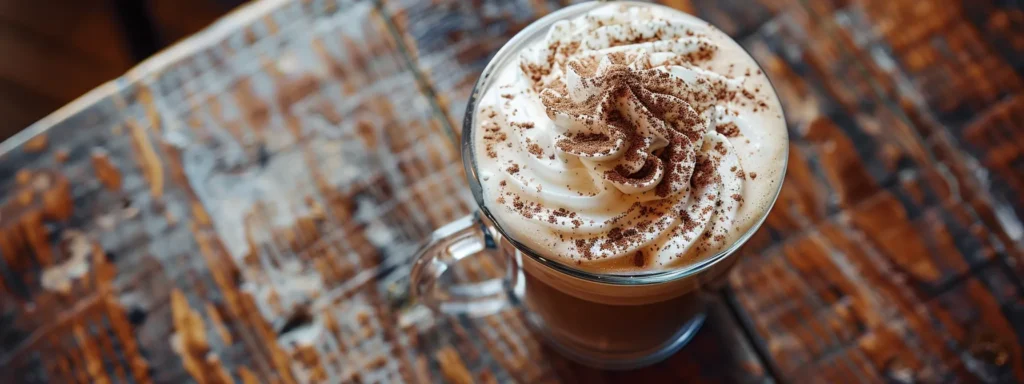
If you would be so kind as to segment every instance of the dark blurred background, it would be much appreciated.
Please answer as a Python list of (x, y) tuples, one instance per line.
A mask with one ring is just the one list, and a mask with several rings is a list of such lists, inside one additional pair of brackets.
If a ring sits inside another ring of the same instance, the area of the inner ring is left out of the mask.
[(93, 88), (120, 75), (140, 61), (166, 46), (197, 31), (245, 1), (241, 0), (0, 0), (0, 140), (5, 139)]

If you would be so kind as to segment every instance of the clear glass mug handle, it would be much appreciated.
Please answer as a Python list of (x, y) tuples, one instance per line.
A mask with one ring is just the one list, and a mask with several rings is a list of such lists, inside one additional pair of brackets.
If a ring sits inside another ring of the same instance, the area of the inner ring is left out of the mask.
[(469, 284), (451, 284), (446, 287), (441, 278), (454, 265), (465, 258), (482, 256), (489, 252), (500, 252), (488, 226), (478, 212), (452, 222), (436, 230), (429, 241), (416, 254), (410, 276), (411, 295), (413, 299), (424, 304), (436, 312), (451, 315), (482, 316), (496, 313), (510, 306), (511, 302), (506, 287), (509, 281), (508, 277), (497, 278)]

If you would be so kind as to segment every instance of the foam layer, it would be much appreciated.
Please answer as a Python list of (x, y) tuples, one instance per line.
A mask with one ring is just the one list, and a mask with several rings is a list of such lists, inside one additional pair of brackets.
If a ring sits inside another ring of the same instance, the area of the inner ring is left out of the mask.
[(694, 16), (660, 7), (640, 5), (607, 5), (575, 19), (556, 22), (545, 37), (519, 53), (519, 60), (498, 70), (494, 85), (484, 91), (478, 105), (473, 141), (486, 204), (509, 235), (543, 255), (579, 269), (598, 272), (627, 273), (681, 268), (714, 254), (732, 244), (763, 217), (772, 204), (783, 175), (789, 142), (779, 102), (767, 79), (750, 56), (725, 34)]

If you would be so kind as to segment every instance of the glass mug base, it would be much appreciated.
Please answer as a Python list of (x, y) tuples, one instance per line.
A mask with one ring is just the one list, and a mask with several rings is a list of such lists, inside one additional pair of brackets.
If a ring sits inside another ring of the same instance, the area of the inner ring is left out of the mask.
[(543, 322), (538, 316), (527, 314), (527, 323), (542, 339), (544, 343), (563, 356), (578, 363), (595, 368), (607, 370), (630, 370), (646, 367), (660, 362), (673, 355), (684, 347), (693, 339), (704, 323), (706, 315), (701, 313), (683, 325), (675, 335), (663, 344), (651, 349), (626, 352), (598, 352), (584, 349), (561, 343), (546, 332)]
[[(654, 364), (674, 354), (691, 340), (704, 322), (705, 299), (699, 283), (688, 286), (664, 284), (629, 289), (584, 281), (557, 272), (535, 262), (502, 237), (478, 213), (456, 221), (438, 230), (429, 244), (423, 248), (413, 267), (410, 279), (413, 297), (439, 313), (460, 316), (484, 316), (513, 308), (524, 311), (527, 325), (554, 351), (581, 364), (601, 369), (626, 370)], [(469, 284), (440, 284), (441, 276), (456, 263), (471, 256), (481, 256), (488, 253), (501, 254), (506, 264), (505, 277)], [(621, 297), (624, 291), (635, 293)]]
[(665, 295), (622, 300), (616, 300), (589, 294), (606, 287), (590, 285), (580, 291), (559, 283), (572, 281), (565, 277), (544, 274), (540, 267), (513, 247), (502, 247), (508, 270), (516, 275), (508, 286), (511, 304), (524, 309), (527, 325), (553, 350), (576, 362), (599, 369), (624, 370), (639, 368), (656, 363), (674, 354), (691, 340), (704, 322), (705, 299), (700, 291), (685, 292), (679, 291)]

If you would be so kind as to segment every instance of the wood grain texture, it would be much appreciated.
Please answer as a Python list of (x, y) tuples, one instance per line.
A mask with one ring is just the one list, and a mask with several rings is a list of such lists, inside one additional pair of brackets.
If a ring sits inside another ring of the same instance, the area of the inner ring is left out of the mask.
[(71, 1), (60, 0), (30, 1), (6, 1), (0, 4), (0, 54), (4, 59), (0, 65), (0, 114), (5, 118), (0, 124), (0, 138), (6, 138), (99, 84), (117, 77), (130, 67), (131, 62), (121, 45), (123, 40), (106, 4), (101, 0)]
[[(552, 353), (526, 328), (522, 312), (511, 310), (481, 319), (438, 317), (407, 299), (408, 257), (433, 229), (472, 210), (455, 141), (468, 92), (493, 53), (530, 21), (565, 4), (555, 1), (268, 0), (250, 5), (97, 91), (86, 101), (33, 126), (40, 135), (5, 143), (0, 158), (0, 373), (19, 382), (253, 383), (360, 382), (831, 382), (1024, 382), (1024, 230), (1020, 222), (1024, 191), (1021, 11), (999, 1), (972, 2), (851, 0), (665, 1), (706, 18), (739, 39), (769, 74), (784, 104), (792, 141), (786, 185), (765, 226), (740, 250), (741, 261), (709, 311), (709, 321), (691, 345), (663, 363), (637, 371), (613, 373), (584, 368)], [(487, 258), (459, 264), (455, 278), (476, 279), (501, 275), (504, 262)]]
[[(0, 114), (5, 118), (0, 123), (0, 139), (5, 139), (95, 87), (118, 77), (136, 63), (129, 51), (130, 37), (137, 37), (137, 31), (128, 31), (118, 18), (117, 1), (107, 0), (42, 0), (38, 1), (5, 1), (0, 4), (0, 54), (4, 59), (0, 66)], [(137, 2), (153, 16), (153, 27), (158, 34), (155, 49), (198, 31), (242, 1), (214, 0), (170, 1), (151, 0)]]

